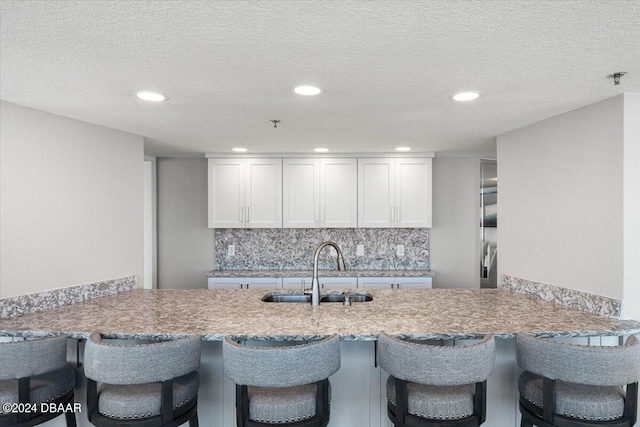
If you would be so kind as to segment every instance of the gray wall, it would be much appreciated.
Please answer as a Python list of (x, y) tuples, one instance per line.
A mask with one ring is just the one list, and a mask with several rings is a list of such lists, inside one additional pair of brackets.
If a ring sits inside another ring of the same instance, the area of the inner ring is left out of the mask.
[(640, 94), (624, 94), (624, 185), (624, 263), (623, 274), (624, 286), (623, 317), (627, 318), (640, 319), (640, 265), (638, 261), (640, 257), (640, 119)]
[(500, 249), (499, 273), (535, 281), (619, 299), (623, 296), (623, 96), (617, 96), (525, 127), (499, 136), (497, 142), (499, 184), (500, 188), (498, 240)]
[(158, 254), (158, 289), (177, 288), (206, 288), (207, 283), (206, 273), (214, 268), (214, 230), (207, 227), (207, 160), (203, 158), (199, 159), (187, 158), (157, 158)]
[(137, 276), (141, 287), (143, 270), (143, 137), (9, 103), (2, 101), (0, 105), (0, 203), (2, 210), (0, 221), (0, 284), (0, 298), (8, 297), (128, 276)]
[(431, 268), (436, 274), (432, 281), (435, 288), (478, 288), (480, 284), (479, 261), (480, 253), (479, 206), (480, 176), (480, 159), (476, 157), (467, 158), (463, 157), (435, 157), (433, 164), (433, 227), (430, 231), (430, 250)]

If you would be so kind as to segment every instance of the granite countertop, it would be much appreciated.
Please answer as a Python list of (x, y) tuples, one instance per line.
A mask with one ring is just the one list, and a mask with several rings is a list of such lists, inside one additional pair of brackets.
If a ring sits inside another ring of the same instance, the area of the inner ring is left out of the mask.
[(56, 333), (65, 333), (76, 338), (87, 338), (92, 331), (100, 331), (112, 337), (167, 338), (195, 334), (202, 335), (204, 340), (216, 341), (229, 334), (242, 339), (280, 340), (303, 340), (335, 333), (345, 340), (375, 340), (379, 331), (414, 339), (447, 338), (470, 338), (493, 332), (498, 338), (509, 338), (518, 333), (530, 332), (546, 336), (585, 336), (635, 334), (640, 332), (640, 322), (618, 320), (590, 314), (541, 300), (531, 296), (499, 290), (443, 289), (371, 290), (374, 301), (346, 306), (339, 303), (322, 303), (317, 308), (308, 303), (265, 303), (260, 300), (267, 290), (218, 290), (196, 289), (174, 290), (136, 290), (11, 318), (0, 319), (0, 335), (41, 336)]
[[(419, 270), (387, 269), (385, 270), (347, 270), (343, 271), (333, 270), (319, 270), (319, 277), (432, 277), (436, 274), (430, 270)], [(259, 270), (213, 270), (208, 273), (206, 277), (303, 277), (312, 277), (312, 270)]]

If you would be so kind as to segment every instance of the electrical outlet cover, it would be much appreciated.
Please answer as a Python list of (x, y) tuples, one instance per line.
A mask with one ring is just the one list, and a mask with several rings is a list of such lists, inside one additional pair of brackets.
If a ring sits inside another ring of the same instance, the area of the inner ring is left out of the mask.
[(235, 245), (229, 245), (228, 248), (228, 253), (227, 255), (231, 257), (234, 256), (235, 256)]
[(357, 246), (356, 255), (359, 256), (364, 256), (364, 245), (360, 244), (358, 245)]
[(405, 249), (404, 245), (397, 245), (396, 250), (397, 256), (403, 257), (405, 254)]

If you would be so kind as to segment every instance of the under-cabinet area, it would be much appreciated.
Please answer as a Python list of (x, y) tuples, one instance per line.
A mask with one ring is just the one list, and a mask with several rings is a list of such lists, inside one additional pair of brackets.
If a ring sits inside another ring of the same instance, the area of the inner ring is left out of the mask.
[(355, 158), (348, 157), (290, 158), (219, 158), (210, 156), (208, 160), (208, 228), (427, 228), (432, 226), (432, 157), (378, 157)]

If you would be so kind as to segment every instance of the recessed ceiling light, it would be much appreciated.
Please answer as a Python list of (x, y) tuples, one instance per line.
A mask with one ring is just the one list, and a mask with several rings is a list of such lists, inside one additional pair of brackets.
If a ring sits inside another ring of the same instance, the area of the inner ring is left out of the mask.
[(405, 146), (400, 146), (395, 148), (396, 151), (403, 152), (410, 151), (411, 149), (411, 147)]
[(314, 148), (314, 151), (316, 152), (323, 153), (331, 151), (327, 148), (323, 148), (319, 147), (320, 148)]
[(321, 89), (315, 86), (306, 85), (302, 85), (294, 88), (294, 92), (300, 95), (308, 96), (312, 96), (317, 95), (321, 93)]
[(248, 150), (247, 148), (239, 147), (236, 147), (232, 148), (232, 151), (235, 152), (247, 152)]
[(150, 101), (157, 102), (166, 100), (166, 97), (163, 95), (158, 93), (146, 91), (141, 91), (136, 93), (136, 96), (140, 99), (147, 101)]
[(480, 95), (478, 92), (460, 92), (462, 93), (458, 93), (453, 96), (453, 99), (457, 101), (469, 101), (477, 99)]

